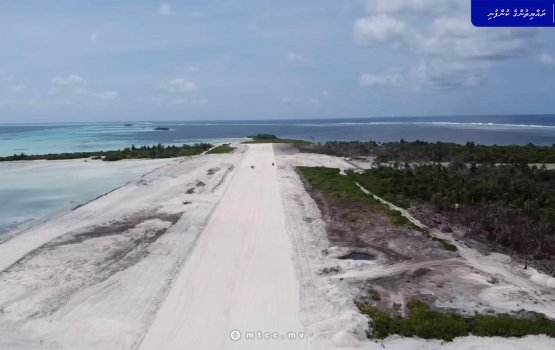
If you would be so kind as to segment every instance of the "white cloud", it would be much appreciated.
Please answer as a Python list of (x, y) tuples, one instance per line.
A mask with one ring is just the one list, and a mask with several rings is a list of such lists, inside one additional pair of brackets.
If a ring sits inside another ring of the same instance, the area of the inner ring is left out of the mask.
[(290, 104), (292, 102), (291, 98), (287, 97), (282, 97), (281, 99), (281, 103), (284, 104)]
[(90, 36), (91, 44), (92, 42), (93, 46), (96, 46), (97, 42), (97, 36), (96, 32), (93, 32)]
[[(454, 89), (478, 85), (487, 78), (489, 72), (504, 61), (529, 54), (541, 45), (538, 28), (475, 28), (470, 21), (470, 3), (462, 0), (447, 1), (443, 0), (366, 0), (366, 8), (368, 17), (357, 20), (354, 24), (354, 38), (358, 44), (375, 47), (380, 46), (387, 50), (391, 46), (417, 63), (404, 69), (404, 86), (422, 89)], [(360, 80), (361, 85), (375, 84), (389, 84), (393, 81), (377, 79), (371, 76)]]
[(472, 26), (465, 17), (437, 18), (433, 23), (429, 34), (422, 37), (418, 42), (417, 49), (428, 55), (441, 56), (451, 59), (464, 59), (501, 60), (523, 55), (538, 44), (536, 37), (538, 31), (534, 29), (520, 28), (495, 28), (495, 30), (486, 30)]
[(173, 14), (173, 12), (170, 4), (168, 3), (160, 3), (158, 10), (158, 14), (164, 16), (169, 16)]
[(93, 97), (96, 99), (104, 101), (112, 101), (118, 98), (120, 96), (119, 95), (118, 91), (103, 91), (105, 92), (101, 92), (93, 94)]
[(71, 86), (77, 86), (86, 84), (86, 80), (81, 77), (77, 75), (72, 74), (65, 77), (56, 77), (52, 78), (52, 84), (56, 85)]
[(359, 78), (359, 84), (362, 86), (393, 86), (397, 85), (401, 82), (402, 78), (398, 74), (388, 75), (379, 75), (364, 73)]
[(23, 84), (16, 84), (18, 85), (14, 85), (10, 86), (10, 90), (15, 93), (19, 93), (24, 92), (27, 88), (27, 86)]
[(187, 93), (196, 92), (197, 88), (196, 84), (183, 78), (176, 78), (164, 82), (160, 85), (160, 89), (174, 93)]
[(299, 63), (306, 62), (306, 60), (304, 56), (298, 53), (292, 52), (288, 52), (286, 56), (288, 61), (292, 63)]
[(208, 103), (207, 99), (200, 95), (198, 93), (196, 84), (184, 78), (174, 78), (161, 82), (156, 88), (164, 93), (149, 99), (155, 103), (164, 106), (194, 106), (198, 107), (206, 105)]
[(538, 59), (539, 59), (540, 63), (544, 64), (545, 65), (555, 65), (555, 57), (549, 54), (545, 53), (544, 53), (540, 55)]
[(422, 89), (441, 90), (455, 89), (461, 87), (470, 87), (478, 85), (485, 79), (488, 70), (491, 66), (490, 63), (477, 61), (469, 67), (468, 63), (456, 60), (450, 61), (440, 59), (436, 60), (425, 60), (411, 69), (409, 75), (414, 87)]
[(364, 45), (373, 45), (377, 44), (397, 42), (406, 38), (408, 33), (406, 23), (389, 16), (380, 14), (380, 15), (360, 19), (355, 22), (354, 27), (354, 37), (357, 42)]

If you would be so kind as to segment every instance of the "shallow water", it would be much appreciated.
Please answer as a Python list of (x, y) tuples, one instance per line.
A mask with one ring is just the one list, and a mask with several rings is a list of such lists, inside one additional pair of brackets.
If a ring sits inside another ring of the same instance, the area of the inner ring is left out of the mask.
[(10, 163), (0, 163), (0, 241), (13, 233), (30, 226), (37, 222), (93, 199), (153, 169), (162, 165), (161, 161), (129, 161), (113, 163), (97, 161), (43, 161)]

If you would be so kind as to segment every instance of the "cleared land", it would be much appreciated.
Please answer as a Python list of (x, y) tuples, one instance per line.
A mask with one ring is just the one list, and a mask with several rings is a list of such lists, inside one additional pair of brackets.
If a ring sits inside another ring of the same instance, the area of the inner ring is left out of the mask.
[(222, 196), (234, 167), (241, 159), (242, 153), (230, 155), (215, 155), (174, 161), (96, 200), (29, 230), (0, 245), (0, 349), (134, 349), (146, 332), (157, 310), (203, 229), (212, 210)]
[[(290, 332), (298, 332), (300, 337), (304, 337), (304, 330), (300, 320), (298, 303), (299, 287), (291, 259), (292, 250), (285, 226), (284, 210), (282, 204), (271, 145), (252, 145), (239, 166), (228, 189), (211, 218), (198, 244), (159, 312), (140, 349), (182, 349), (184, 345), (196, 349), (306, 349), (306, 339), (280, 339)], [(245, 332), (278, 332), (280, 340), (246, 339)], [(231, 330), (239, 330), (243, 336), (237, 341), (230, 340)]]
[[(350, 163), (339, 157), (297, 152), (293, 146), (282, 144), (231, 145), (237, 149), (229, 154), (216, 154), (176, 160), (94, 201), (40, 225), (0, 245), (0, 349), (247, 349), (251, 348), (372, 349), (555, 349), (555, 339), (541, 335), (513, 338), (467, 336), (455, 338), (452, 342), (394, 337), (376, 340), (368, 338), (371, 321), (355, 304), (388, 308), (401, 314), (413, 296), (425, 301), (433, 311), (453, 311), (465, 315), (497, 313), (541, 313), (555, 319), (555, 279), (532, 268), (525, 270), (508, 255), (484, 252), (453, 234), (432, 229), (429, 236), (416, 218), (388, 213), (388, 207), (372, 199), (353, 183), (342, 186), (361, 200), (330, 195), (322, 188), (308, 185), (296, 169), (300, 167), (340, 168), (337, 181), (344, 181), (345, 170), (354, 168)], [(406, 335), (422, 332), (399, 322), (391, 322)], [(258, 332), (278, 332), (278, 340), (258, 339)], [(455, 252), (431, 237), (438, 237), (456, 246)], [(242, 333), (239, 341), (230, 340), (232, 329)], [(425, 313), (428, 309), (412, 304), (414, 310)], [(297, 340), (280, 338), (295, 332)], [(248, 332), (253, 332), (255, 339), (246, 339)]]

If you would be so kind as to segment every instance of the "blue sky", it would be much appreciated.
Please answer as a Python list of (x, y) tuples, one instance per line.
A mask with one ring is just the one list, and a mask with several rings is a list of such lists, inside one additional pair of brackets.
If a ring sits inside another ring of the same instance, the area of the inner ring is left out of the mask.
[(89, 121), (120, 120), (198, 120), (308, 118), (488, 114), (554, 114), (555, 82), (555, 28), (474, 28), (470, 23), (469, 0), (314, 0), (126, 1), (58, 1), (0, 0), (0, 122)]

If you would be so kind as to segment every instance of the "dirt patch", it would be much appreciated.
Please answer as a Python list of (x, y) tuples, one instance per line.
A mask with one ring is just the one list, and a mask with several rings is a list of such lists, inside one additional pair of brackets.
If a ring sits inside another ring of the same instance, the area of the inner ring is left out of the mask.
[[(24, 319), (38, 318), (50, 315), (65, 305), (71, 297), (82, 289), (103, 282), (113, 275), (137, 264), (149, 254), (149, 247), (171, 228), (181, 218), (182, 213), (171, 214), (159, 213), (139, 213), (119, 220), (92, 227), (82, 231), (65, 234), (30, 252), (0, 274), (0, 288), (6, 283), (19, 284), (18, 295), (2, 302), (2, 307), (8, 311), (13, 307), (15, 310), (23, 308), (17, 300), (31, 300), (36, 304), (24, 307), (24, 311), (19, 312)], [(34, 276), (32, 280), (19, 278), (30, 274)]]
[(375, 260), (376, 258), (374, 255), (363, 252), (360, 252), (354, 251), (347, 254), (345, 255), (340, 257), (339, 259), (346, 260)]
[(294, 154), (299, 153), (299, 149), (292, 144), (288, 144), (284, 143), (280, 144), (281, 143), (274, 143), (273, 146), (274, 154), (277, 155), (290, 155)]
[(410, 260), (416, 262), (431, 259), (452, 258), (457, 255), (444, 250), (439, 242), (433, 242), (420, 232), (409, 228), (396, 226), (391, 223), (389, 218), (381, 211), (374, 208), (368, 203), (364, 203), (328, 196), (323, 192), (317, 189), (308, 187), (308, 191), (318, 205), (326, 222), (328, 238), (333, 246), (357, 249), (364, 251), (369, 251), (378, 256), (385, 263), (396, 263)]
[[(482, 304), (483, 300), (480, 295), (489, 286), (479, 281), (469, 278), (462, 278), (458, 276), (478, 276), (481, 272), (466, 264), (458, 253), (445, 250), (440, 242), (430, 240), (425, 234), (407, 226), (395, 226), (379, 208), (374, 208), (371, 203), (357, 202), (328, 195), (326, 192), (305, 184), (307, 190), (319, 207), (326, 224), (327, 233), (331, 246), (347, 252), (341, 255), (332, 255), (329, 259), (337, 259), (345, 261), (344, 265), (340, 264), (339, 273), (332, 271), (338, 280), (359, 291), (354, 302), (381, 307), (401, 316), (405, 313), (408, 300), (419, 299), (439, 310), (456, 310), (461, 313), (470, 315), (475, 311), (485, 312), (489, 307)], [(361, 267), (359, 259), (369, 258), (373, 258), (372, 265)], [(438, 227), (444, 223), (437, 222)]]
[(212, 169), (208, 169), (207, 174), (207, 175), (211, 176), (215, 174), (220, 168), (210, 168)]
[[(170, 222), (172, 227), (178, 221), (182, 214), (165, 214), (159, 213), (157, 214), (140, 214), (132, 216), (119, 220), (110, 222), (104, 225), (94, 227), (83, 232), (66, 234), (53, 240), (27, 255), (24, 259), (29, 256), (43, 249), (52, 249), (61, 245), (75, 244), (80, 243), (88, 239), (96, 238), (105, 236), (118, 235), (137, 227), (141, 223), (151, 220), (157, 220)], [(133, 238), (136, 243), (151, 243), (158, 239), (167, 229), (157, 230), (141, 236), (137, 236)]]
[[(492, 253), (500, 253), (508, 255), (519, 262), (523, 267), (525, 264), (525, 257), (521, 254), (516, 254), (512, 249), (493, 240), (488, 238), (487, 234), (472, 234), (471, 228), (460, 224), (452, 224), (459, 221), (454, 214), (442, 213), (435, 211), (431, 205), (426, 204), (422, 204), (409, 209), (410, 214), (428, 227), (435, 228), (443, 232), (451, 233), (457, 240), (467, 246), (477, 250), (485, 255)], [(547, 256), (537, 256), (531, 253), (528, 261), (528, 265), (533, 267), (552, 276), (555, 276), (555, 258)]]

